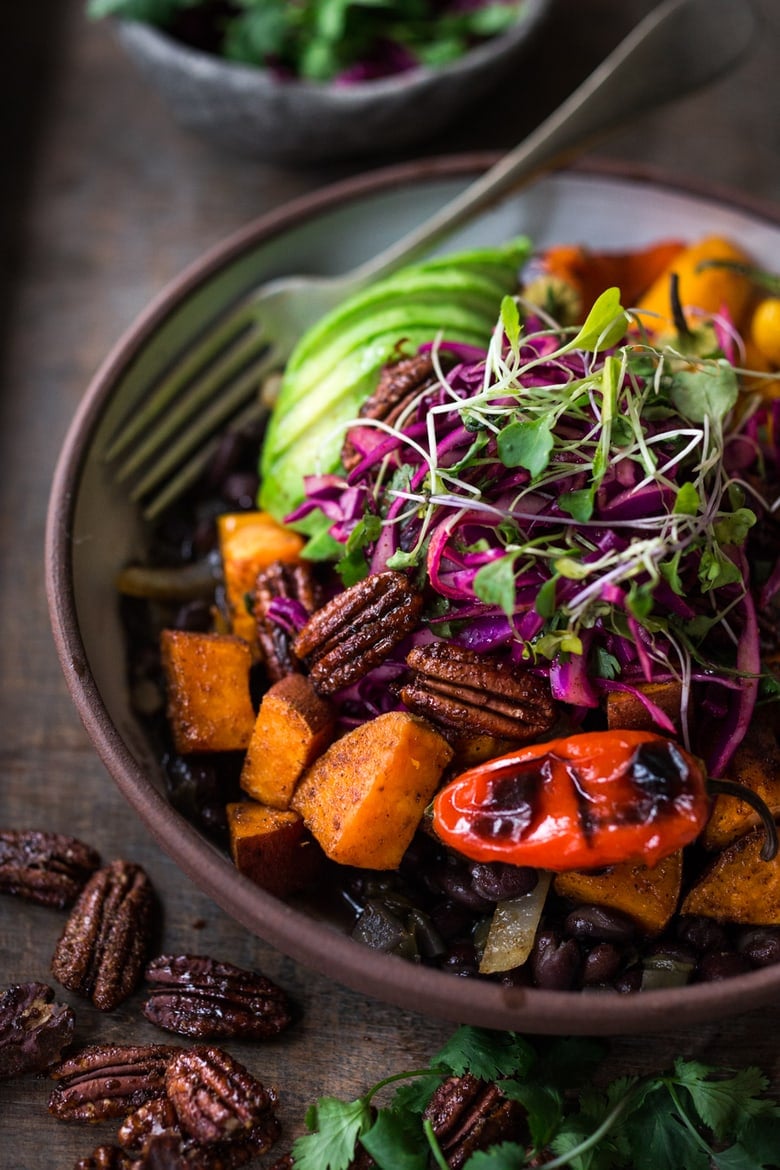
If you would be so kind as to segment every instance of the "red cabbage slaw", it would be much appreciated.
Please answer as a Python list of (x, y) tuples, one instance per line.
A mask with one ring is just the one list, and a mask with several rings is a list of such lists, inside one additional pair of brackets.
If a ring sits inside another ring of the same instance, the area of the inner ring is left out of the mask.
[[(448, 638), (477, 652), (504, 653), (545, 677), (575, 727), (583, 725), (611, 692), (630, 692), (644, 705), (659, 731), (678, 734), (670, 718), (646, 693), (646, 684), (674, 682), (680, 687), (682, 742), (703, 757), (710, 775), (721, 775), (751, 722), (760, 687), (761, 653), (756, 606), (765, 606), (780, 588), (780, 560), (757, 578), (750, 549), (755, 530), (773, 513), (761, 479), (776, 482), (780, 465), (780, 400), (749, 399), (738, 390), (738, 339), (726, 319), (715, 324), (720, 348), (707, 358), (689, 354), (678, 344), (657, 349), (611, 289), (598, 300), (582, 329), (566, 329), (521, 298), (507, 298), (487, 352), (435, 339), (429, 345), (437, 378), (406, 404), (394, 426), (370, 417), (354, 421), (347, 434), (360, 459), (349, 474), (308, 475), (305, 502), (288, 518), (291, 523), (320, 508), (344, 552), (338, 567), (345, 582), (388, 568), (405, 569), (425, 588), (429, 600), (424, 626), (414, 639)], [(366, 719), (391, 703), (391, 683), (404, 669), (402, 654), (341, 697)]]

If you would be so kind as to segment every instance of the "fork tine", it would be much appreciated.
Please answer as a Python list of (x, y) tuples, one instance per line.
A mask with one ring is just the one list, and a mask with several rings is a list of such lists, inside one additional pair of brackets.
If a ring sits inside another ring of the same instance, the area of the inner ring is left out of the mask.
[[(148, 521), (154, 521), (168, 506), (176, 501), (202, 474), (218, 447), (221, 440), (221, 435), (214, 435), (190, 458), (158, 492), (148, 499), (143, 508), (143, 517)], [(232, 425), (237, 428), (262, 419), (268, 412), (270, 406), (261, 399), (255, 399), (231, 420)]]
[(215, 394), (204, 408), (176, 438), (175, 430), (165, 425), (166, 437), (174, 438), (134, 486), (130, 494), (132, 500), (138, 501), (161, 483), (198, 448), (201, 443), (210, 438), (250, 397), (259, 396), (263, 377), (273, 369), (277, 361), (276, 352), (269, 349), (262, 360), (246, 369), (222, 394)]
[(200, 372), (209, 368), (215, 360), (237, 341), (255, 319), (256, 307), (251, 299), (247, 299), (236, 306), (199, 340), (197, 344), (161, 379), (148, 399), (135, 409), (132, 415), (124, 420), (108, 445), (105, 455), (106, 461), (114, 461), (130, 448), (140, 436), (154, 428), (161, 414), (171, 401), (175, 401), (183, 388), (196, 379)]
[(155, 420), (153, 426), (128, 454), (116, 473), (117, 482), (124, 482), (151, 460), (167, 450), (168, 443), (192, 429), (198, 433), (198, 419), (204, 410), (209, 411), (214, 404), (225, 403), (224, 416), (247, 396), (246, 390), (238, 391), (239, 386), (246, 386), (246, 376), (255, 379), (266, 370), (273, 359), (269, 342), (258, 330), (240, 336), (198, 379), (185, 387), (177, 400), (171, 404), (164, 414)]

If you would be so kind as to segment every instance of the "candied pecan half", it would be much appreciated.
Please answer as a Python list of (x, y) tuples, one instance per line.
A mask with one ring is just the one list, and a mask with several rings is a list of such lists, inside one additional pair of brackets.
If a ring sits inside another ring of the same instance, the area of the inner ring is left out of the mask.
[(480, 1080), (470, 1074), (448, 1077), (434, 1092), (423, 1114), (424, 1119), (429, 1120), (451, 1170), (460, 1170), (475, 1152), (502, 1141), (523, 1141), (527, 1138), (526, 1115), (523, 1106), (504, 1097), (497, 1085)]
[[(361, 418), (382, 420), (391, 426), (395, 424), (405, 409), (417, 395), (436, 383), (433, 360), (430, 352), (400, 359), (383, 366), (375, 390), (364, 403), (359, 412)], [(361, 428), (359, 424), (349, 429), (342, 448), (341, 461), (346, 470), (351, 471), (363, 457), (361, 437), (368, 428)]]
[(274, 1090), (268, 1090), (241, 1064), (224, 1051), (213, 1046), (203, 1046), (180, 1052), (169, 1064), (165, 1077), (166, 1092), (176, 1111), (182, 1130), (197, 1141), (206, 1145), (251, 1137), (259, 1153), (266, 1152), (279, 1136), (280, 1127), (273, 1110), (276, 1100)]
[(110, 1011), (130, 995), (139, 981), (150, 937), (153, 891), (147, 875), (140, 866), (121, 860), (117, 860), (95, 872), (80, 895), (56, 946), (52, 961), (52, 972), (62, 985), (91, 1000), (100, 1010)]
[(248, 1138), (206, 1146), (176, 1134), (166, 1133), (152, 1137), (142, 1155), (130, 1163), (128, 1170), (235, 1170), (256, 1158), (263, 1151)]
[(294, 603), (294, 608), (305, 621), (305, 615), (312, 615), (321, 604), (320, 591), (310, 564), (305, 562), (294, 564), (277, 561), (259, 573), (255, 586), (254, 607), (258, 640), (269, 680), (273, 683), (292, 673), (300, 671), (301, 667), (292, 650), (295, 633), (301, 622), (290, 632), (273, 616), (273, 603), (281, 600)]
[(264, 975), (207, 957), (187, 955), (173, 956), (163, 955), (153, 960), (146, 968), (145, 977), (153, 985), (150, 996), (142, 1008), (144, 1015), (154, 1024), (169, 1031), (201, 1039), (236, 1036), (242, 1039), (266, 1039), (283, 1031), (292, 1021), (286, 993)]
[(61, 1051), (72, 1041), (75, 1025), (74, 1014), (68, 1006), (54, 1002), (54, 990), (47, 985), (37, 982), (11, 985), (0, 994), (0, 1079), (43, 1070), (61, 1057)]
[(177, 1047), (165, 1045), (124, 1045), (109, 1044), (90, 1046), (50, 1070), (50, 1076), (58, 1082), (50, 1096), (48, 1108), (60, 1120), (90, 1122), (125, 1116), (146, 1102), (165, 1093), (165, 1071), (172, 1058), (182, 1050)]
[(36, 830), (2, 830), (0, 834), (0, 893), (9, 893), (46, 906), (62, 909), (73, 903), (89, 877), (100, 866), (100, 855), (78, 839), (61, 834)]
[(467, 734), (481, 734), (519, 741), (530, 741), (549, 732), (556, 720), (555, 705), (546, 682), (507, 659), (494, 654), (479, 654), (449, 642), (436, 642), (413, 648), (405, 660), (414, 673), (400, 690), (401, 699), (410, 710), (439, 725)]
[(149, 1144), (151, 1139), (163, 1134), (171, 1133), (181, 1136), (178, 1118), (172, 1103), (167, 1096), (157, 1096), (149, 1100), (127, 1115), (119, 1128), (117, 1138), (120, 1147), (129, 1154), (140, 1155)]
[(294, 653), (308, 665), (311, 683), (320, 694), (329, 695), (357, 681), (387, 658), (394, 648), (417, 626), (423, 602), (422, 594), (412, 586), (404, 574), (392, 570), (369, 576), (339, 594), (314, 614), (299, 633), (293, 645)]
[(131, 1164), (121, 1149), (114, 1145), (103, 1144), (95, 1148), (91, 1155), (81, 1159), (74, 1165), (74, 1170), (131, 1170)]

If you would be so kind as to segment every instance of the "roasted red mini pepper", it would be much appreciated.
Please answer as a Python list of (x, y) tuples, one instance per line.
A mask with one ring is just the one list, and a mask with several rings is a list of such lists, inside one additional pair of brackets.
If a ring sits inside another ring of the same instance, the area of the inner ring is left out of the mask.
[(496, 861), (557, 871), (598, 867), (637, 860), (650, 866), (698, 837), (710, 812), (705, 775), (700, 762), (667, 737), (645, 731), (613, 730), (580, 734), (521, 749), (468, 770), (446, 785), (435, 798), (433, 824), (438, 838), (458, 852), (476, 861)]

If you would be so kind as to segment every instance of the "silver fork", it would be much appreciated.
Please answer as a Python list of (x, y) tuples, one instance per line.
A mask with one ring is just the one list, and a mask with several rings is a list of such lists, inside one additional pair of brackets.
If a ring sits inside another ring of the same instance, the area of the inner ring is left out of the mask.
[(132, 481), (131, 498), (143, 502), (144, 516), (154, 518), (187, 489), (201, 473), (212, 454), (220, 431), (261, 417), (269, 409), (260, 390), (269, 373), (281, 369), (303, 331), (360, 287), (416, 260), (460, 226), (506, 194), (585, 149), (612, 130), (662, 104), (702, 87), (734, 65), (752, 41), (756, 24), (749, 0), (663, 0), (644, 18), (580, 86), (518, 146), (421, 225), (354, 270), (334, 277), (294, 276), (275, 279), (255, 289), (182, 354), (133, 415), (124, 421), (107, 447), (106, 458), (116, 464), (115, 477), (121, 482)]

